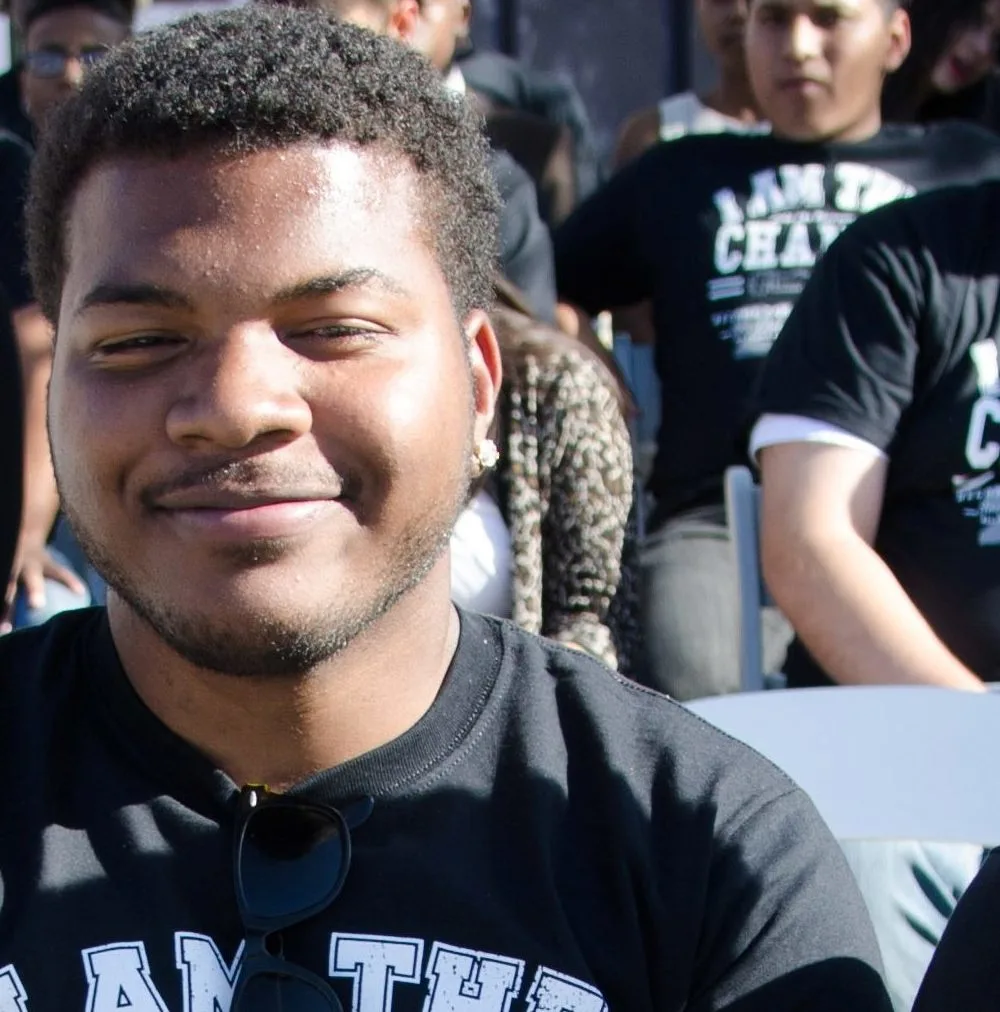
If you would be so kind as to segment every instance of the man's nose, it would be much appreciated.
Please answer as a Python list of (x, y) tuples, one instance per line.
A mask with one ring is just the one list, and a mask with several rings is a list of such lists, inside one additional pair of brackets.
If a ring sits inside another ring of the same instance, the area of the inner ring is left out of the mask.
[(66, 83), (74, 89), (78, 89), (82, 84), (85, 73), (85, 68), (83, 62), (79, 56), (75, 55), (70, 55), (66, 57), (65, 68), (63, 76)]
[(786, 42), (786, 54), (797, 63), (802, 63), (821, 55), (823, 34), (810, 18), (804, 15), (796, 15), (792, 20), (789, 26)]
[(290, 441), (311, 430), (311, 409), (301, 390), (302, 378), (299, 358), (268, 328), (247, 328), (199, 351), (188, 367), (189, 371), (168, 413), (167, 434), (174, 443), (218, 449), (239, 450), (261, 441)]

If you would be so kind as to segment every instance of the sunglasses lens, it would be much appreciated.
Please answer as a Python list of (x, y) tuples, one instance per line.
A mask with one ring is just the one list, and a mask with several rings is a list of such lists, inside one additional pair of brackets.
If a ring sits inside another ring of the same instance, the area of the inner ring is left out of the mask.
[(321, 990), (308, 981), (296, 977), (265, 973), (250, 977), (239, 991), (233, 1006), (233, 1012), (342, 1012), (342, 1006), (332, 990)]
[(28, 64), (30, 71), (39, 77), (47, 78), (58, 77), (63, 73), (66, 65), (66, 59), (61, 53), (42, 51), (31, 54)]
[(307, 806), (266, 804), (252, 810), (247, 820), (238, 866), (239, 884), (246, 911), (256, 919), (277, 919), (294, 917), (330, 902), (340, 889), (347, 870), (347, 855), (342, 824), (335, 813)]

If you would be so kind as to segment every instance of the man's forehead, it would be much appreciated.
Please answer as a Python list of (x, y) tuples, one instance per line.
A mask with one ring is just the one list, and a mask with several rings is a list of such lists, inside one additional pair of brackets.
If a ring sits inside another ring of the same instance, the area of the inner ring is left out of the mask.
[[(248, 152), (209, 147), (194, 150), (179, 157), (127, 153), (100, 161), (85, 175), (76, 195), (114, 203), (117, 216), (149, 210), (196, 214), (222, 202), (232, 208), (240, 197), (264, 202), (263, 206), (312, 207), (324, 201), (367, 209), (379, 205), (408, 203), (415, 199), (411, 167), (403, 158), (373, 147), (361, 147), (343, 142), (312, 140), (281, 147), (268, 147)], [(198, 178), (199, 186), (192, 186), (192, 178)]]
[(68, 225), (66, 293), (73, 302), (93, 281), (92, 275), (119, 272), (142, 264), (242, 278), (246, 284), (265, 284), (274, 274), (276, 258), (291, 269), (291, 260), (298, 259), (303, 266), (291, 280), (325, 263), (326, 254), (347, 264), (355, 255), (368, 257), (385, 266), (397, 259), (399, 250), (418, 237), (419, 217), (414, 210), (412, 174), (394, 170), (374, 154), (351, 146), (315, 144), (222, 158), (206, 152), (178, 159), (118, 158), (101, 163), (85, 178), (71, 206)]
[(856, 13), (874, 6), (878, 6), (879, 0), (753, 0), (752, 9), (775, 11), (787, 11), (793, 13), (808, 13), (812, 11), (822, 11), (833, 10), (848, 13)]

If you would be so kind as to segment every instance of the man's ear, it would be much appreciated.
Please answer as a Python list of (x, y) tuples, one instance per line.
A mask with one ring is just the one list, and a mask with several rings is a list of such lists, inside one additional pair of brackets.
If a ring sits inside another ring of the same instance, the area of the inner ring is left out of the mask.
[(421, 14), (419, 0), (396, 0), (387, 25), (387, 34), (411, 47), (418, 28)]
[(887, 74), (897, 71), (909, 54), (912, 43), (912, 35), (911, 22), (907, 11), (898, 7), (891, 15), (889, 21), (889, 45), (884, 68)]
[(486, 438), (490, 429), (502, 381), (502, 366), (498, 339), (487, 314), (481, 310), (474, 310), (466, 319), (464, 329), (473, 387), (474, 406), (476, 415), (474, 437), (477, 441)]

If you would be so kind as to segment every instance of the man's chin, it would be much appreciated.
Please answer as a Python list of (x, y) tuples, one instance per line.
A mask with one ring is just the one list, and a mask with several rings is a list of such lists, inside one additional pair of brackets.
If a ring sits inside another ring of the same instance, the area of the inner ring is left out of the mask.
[(264, 606), (230, 596), (213, 602), (186, 601), (183, 609), (161, 610), (147, 602), (125, 601), (126, 606), (170, 649), (194, 667), (228, 676), (252, 678), (290, 678), (303, 677), (347, 648), (354, 640), (377, 620), (382, 609), (375, 607), (357, 611), (337, 601), (318, 609), (315, 597), (298, 607), (286, 600), (281, 608)]

